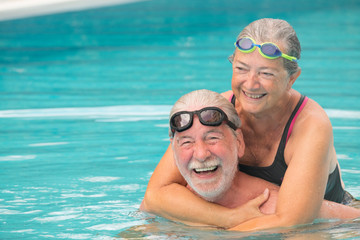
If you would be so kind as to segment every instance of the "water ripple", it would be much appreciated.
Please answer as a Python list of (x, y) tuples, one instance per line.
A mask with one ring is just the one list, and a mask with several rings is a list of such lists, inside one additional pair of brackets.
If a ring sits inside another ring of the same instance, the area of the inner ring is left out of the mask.
[(90, 182), (110, 182), (121, 179), (120, 177), (109, 177), (103, 176), (100, 176), (96, 177), (87, 177), (80, 179), (81, 181)]
[(35, 118), (58, 117), (85, 117), (89, 118), (104, 117), (134, 116), (151, 116), (168, 115), (170, 110), (171, 106), (167, 105), (121, 105), (117, 106), (95, 107), (73, 108), (55, 108), (33, 109), (7, 110), (0, 111), (0, 118)]
[(119, 230), (135, 226), (140, 225), (142, 225), (146, 223), (146, 221), (141, 221), (142, 220), (138, 221), (134, 221), (122, 223), (106, 224), (101, 224), (92, 226), (87, 228), (87, 229), (92, 230)]
[(11, 155), (7, 156), (4, 156), (0, 157), (0, 162), (3, 161), (17, 161), (28, 160), (35, 159), (36, 157), (36, 155)]

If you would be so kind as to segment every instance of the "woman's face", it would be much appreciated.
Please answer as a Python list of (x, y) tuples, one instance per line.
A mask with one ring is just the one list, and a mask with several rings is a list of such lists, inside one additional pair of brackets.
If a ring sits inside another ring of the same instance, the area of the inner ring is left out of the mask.
[[(282, 58), (272, 59), (267, 59), (260, 54), (257, 47), (252, 53), (244, 53), (236, 49), (233, 64), (232, 89), (237, 99), (241, 104), (242, 110), (254, 114), (260, 114), (265, 113), (275, 107), (279, 107), (285, 102), (280, 100), (283, 100), (293, 83), (284, 67)], [(281, 48), (281, 45), (276, 44)]]

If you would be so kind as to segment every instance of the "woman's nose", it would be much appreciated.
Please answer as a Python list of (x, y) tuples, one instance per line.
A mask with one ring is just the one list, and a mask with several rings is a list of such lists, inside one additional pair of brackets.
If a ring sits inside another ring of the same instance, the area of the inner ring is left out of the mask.
[(255, 71), (250, 71), (248, 74), (247, 80), (246, 84), (247, 82), (247, 89), (255, 89), (259, 87), (259, 74)]

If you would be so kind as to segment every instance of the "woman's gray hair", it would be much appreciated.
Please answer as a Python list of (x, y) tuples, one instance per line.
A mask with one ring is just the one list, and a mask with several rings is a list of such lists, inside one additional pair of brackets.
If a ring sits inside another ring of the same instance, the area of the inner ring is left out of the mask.
[[(190, 111), (199, 110), (205, 107), (217, 107), (223, 110), (227, 116), (230, 122), (231, 121), (238, 129), (241, 125), (241, 121), (234, 107), (225, 97), (218, 93), (210, 90), (203, 89), (201, 90), (196, 90), (182, 96), (173, 106), (170, 112), (169, 120), (172, 116), (172, 115), (178, 112), (183, 111)], [(171, 137), (174, 135), (169, 127), (169, 136)]]
[[(284, 20), (278, 19), (264, 18), (255, 21), (251, 23), (242, 30), (238, 36), (237, 40), (244, 37), (249, 37), (253, 39), (257, 42), (269, 42), (280, 43), (284, 48), (284, 53), (297, 58), (300, 59), (301, 51), (301, 46), (295, 31), (289, 23)], [(291, 75), (298, 71), (298, 66), (297, 62), (286, 60), (288, 59), (283, 59), (284, 67), (287, 71), (289, 75)], [(234, 54), (229, 57), (230, 62), (235, 57), (235, 51)]]

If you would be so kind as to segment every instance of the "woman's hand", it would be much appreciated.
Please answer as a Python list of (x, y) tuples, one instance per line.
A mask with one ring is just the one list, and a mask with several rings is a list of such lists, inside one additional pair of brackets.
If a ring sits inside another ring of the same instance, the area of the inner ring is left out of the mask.
[(253, 218), (260, 217), (266, 215), (260, 209), (263, 204), (268, 200), (270, 195), (269, 193), (269, 189), (266, 188), (264, 192), (255, 198), (240, 206), (229, 210), (229, 214), (227, 226), (224, 227), (227, 228), (232, 228), (245, 221), (247, 221)]

